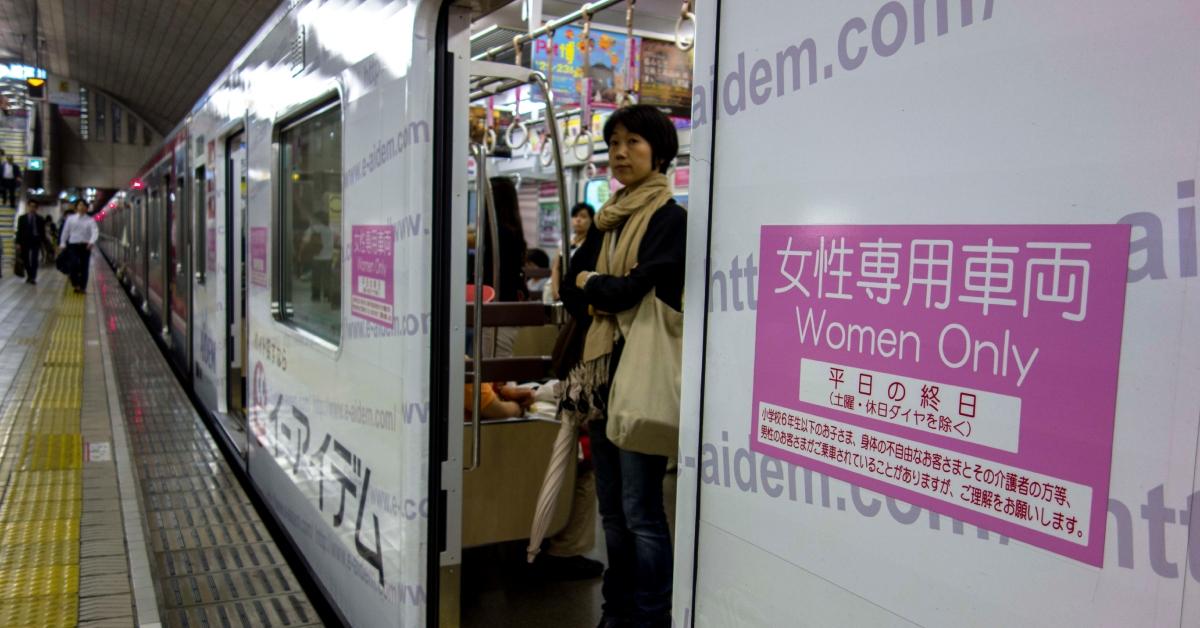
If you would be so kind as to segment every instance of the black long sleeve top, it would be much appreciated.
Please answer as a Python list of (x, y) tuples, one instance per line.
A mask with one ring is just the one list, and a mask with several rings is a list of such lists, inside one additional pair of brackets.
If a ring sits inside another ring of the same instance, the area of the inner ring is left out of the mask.
[(589, 303), (583, 291), (576, 286), (575, 277), (582, 272), (595, 271), (603, 236), (602, 232), (593, 227), (589, 232), (584, 241), (570, 258), (566, 275), (560, 281), (559, 296), (569, 314), (585, 326), (590, 322), (591, 317), (588, 310)]
[[(657, 298), (676, 310), (681, 311), (685, 270), (686, 236), (686, 210), (672, 200), (657, 211), (651, 218), (638, 249), (637, 263), (627, 276), (599, 275), (592, 277), (586, 284), (583, 293), (587, 304), (600, 311), (615, 313), (627, 310), (637, 305), (651, 289), (656, 289)], [(570, 279), (564, 283), (574, 286), (576, 272), (572, 269)]]

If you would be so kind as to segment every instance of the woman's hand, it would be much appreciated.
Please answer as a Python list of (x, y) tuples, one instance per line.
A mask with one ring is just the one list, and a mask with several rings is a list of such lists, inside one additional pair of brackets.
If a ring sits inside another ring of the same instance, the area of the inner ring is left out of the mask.
[(587, 282), (590, 278), (598, 273), (588, 271), (584, 271), (577, 274), (575, 282), (577, 287), (582, 290), (585, 286)]

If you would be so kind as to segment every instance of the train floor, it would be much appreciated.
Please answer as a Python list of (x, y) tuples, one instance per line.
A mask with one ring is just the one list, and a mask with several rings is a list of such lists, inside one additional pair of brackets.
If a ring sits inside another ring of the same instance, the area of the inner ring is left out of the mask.
[(5, 255), (0, 287), (0, 626), (320, 626), (321, 620), (209, 432), (110, 270), (95, 255), (88, 294), (75, 295), (52, 265), (44, 266), (35, 286), (11, 275), (11, 258)]
[[(462, 615), (463, 628), (590, 628), (597, 625), (602, 615), (602, 579), (566, 580), (548, 577), (526, 564), (526, 541), (508, 543), (467, 549), (463, 554)], [(677, 480), (676, 472), (667, 473), (663, 484), (664, 504), (673, 539), (675, 530), (674, 511)], [(602, 562), (607, 561), (603, 530), (597, 512), (594, 546), (583, 556)]]

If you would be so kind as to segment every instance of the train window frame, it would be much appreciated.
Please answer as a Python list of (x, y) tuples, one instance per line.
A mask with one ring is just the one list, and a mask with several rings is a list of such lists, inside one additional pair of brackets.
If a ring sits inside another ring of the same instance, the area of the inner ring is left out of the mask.
[[(284, 149), (284, 140), (288, 134), (331, 112), (336, 112), (336, 123), (339, 135), (338, 173), (342, 171), (345, 155), (345, 109), (344, 92), (340, 83), (320, 92), (316, 97), (280, 112), (273, 121), (271, 148), (271, 230), (270, 247), (271, 267), (270, 272), (271, 316), (283, 329), (328, 352), (335, 358), (340, 354), (345, 329), (344, 294), (344, 269), (340, 268), (332, 278), (337, 288), (337, 326), (335, 335), (326, 335), (325, 331), (295, 319), (289, 274), (293, 266), (287, 255), (287, 244), (284, 231), (290, 223), (290, 206), (285, 207), (285, 187), (291, 180), (284, 176), (286, 155)], [(336, 224), (340, 233), (345, 234), (345, 212), (342, 211)], [(345, 194), (341, 176), (336, 179), (339, 196)]]

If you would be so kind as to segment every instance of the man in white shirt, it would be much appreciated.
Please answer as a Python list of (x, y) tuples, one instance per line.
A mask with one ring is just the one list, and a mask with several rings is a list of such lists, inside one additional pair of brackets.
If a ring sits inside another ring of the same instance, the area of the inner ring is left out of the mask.
[(76, 293), (85, 293), (87, 284), (91, 250), (98, 238), (99, 234), (98, 227), (94, 220), (87, 212), (87, 204), (81, 200), (76, 205), (76, 213), (68, 216), (63, 226), (60, 236), (60, 255), (65, 249), (68, 256), (70, 272), (69, 276)]
[(18, 165), (14, 163), (11, 155), (6, 157), (0, 167), (0, 191), (3, 195), (3, 200), (6, 205), (16, 207), (16, 202), (17, 194), (20, 184), (21, 171)]

